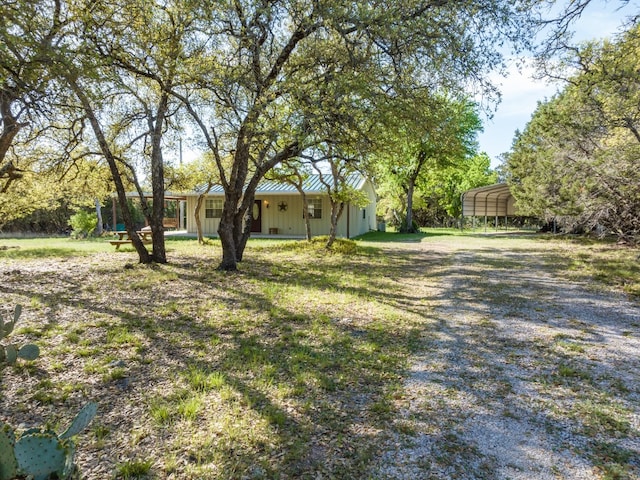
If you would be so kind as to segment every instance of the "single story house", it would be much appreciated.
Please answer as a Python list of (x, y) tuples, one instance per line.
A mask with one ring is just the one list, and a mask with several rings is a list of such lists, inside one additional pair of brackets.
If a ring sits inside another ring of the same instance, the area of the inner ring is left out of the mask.
[[(293, 237), (305, 237), (302, 196), (293, 185), (283, 182), (263, 180), (259, 185), (256, 191), (253, 209), (252, 234), (270, 236)], [(372, 183), (360, 173), (350, 174), (347, 181), (350, 186), (363, 192), (370, 201), (363, 209), (350, 204), (346, 205), (338, 224), (338, 237), (350, 238), (376, 229), (376, 194)], [(311, 175), (302, 183), (309, 209), (311, 230), (313, 236), (328, 235), (330, 228), (330, 203), (327, 190), (320, 180), (320, 175)], [(209, 236), (216, 235), (223, 207), (224, 195), (222, 187), (216, 186), (206, 196), (200, 212), (203, 234)], [(195, 218), (195, 209), (199, 192), (186, 193), (186, 228), (189, 233), (197, 233)]]

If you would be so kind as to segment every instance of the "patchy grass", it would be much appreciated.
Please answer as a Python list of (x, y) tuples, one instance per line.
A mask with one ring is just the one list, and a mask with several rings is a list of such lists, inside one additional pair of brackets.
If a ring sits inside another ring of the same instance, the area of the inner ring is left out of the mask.
[[(393, 297), (400, 288), (383, 279), (382, 272), (390, 262), (372, 248), (341, 240), (329, 257), (320, 242), (278, 242), (271, 245), (257, 241), (236, 275), (216, 271), (219, 249), (183, 240), (169, 244), (173, 261), (167, 265), (132, 265), (132, 253), (121, 252), (63, 257), (51, 274), (52, 259), (59, 250), (41, 254), (46, 264), (25, 255), (2, 266), (10, 272), (5, 291), (8, 302), (28, 305), (31, 298), (39, 298), (38, 308), (25, 307), (22, 337), (35, 337), (43, 351), (36, 374), (28, 377), (16, 370), (5, 371), (3, 403), (27, 425), (39, 418), (57, 418), (60, 413), (89, 398), (100, 401), (100, 429), (79, 446), (79, 461), (88, 477), (163, 478), (171, 474), (184, 478), (231, 478), (284, 475), (299, 477), (314, 472), (352, 479), (363, 476), (391, 410), (389, 386), (398, 384), (406, 364), (413, 338), (418, 335), (420, 317), (396, 306)], [(125, 450), (131, 459), (112, 466), (90, 460), (99, 456), (117, 458)], [(26, 398), (17, 396), (15, 385), (36, 392)]]
[(580, 277), (588, 276), (597, 282), (602, 283), (615, 288), (619, 288), (629, 294), (640, 298), (640, 271), (639, 250), (613, 244), (600, 244), (585, 245), (571, 255), (572, 262), (571, 267)]
[(133, 459), (119, 464), (116, 469), (118, 478), (125, 480), (147, 478), (153, 464), (150, 460)]
[[(251, 242), (237, 274), (216, 271), (221, 254), (216, 239), (201, 247), (194, 239), (168, 239), (169, 265), (139, 265), (130, 250), (115, 252), (107, 242), (58, 240), (0, 240), (0, 244), (17, 241), (20, 248), (0, 251), (1, 290), (7, 307), (24, 304), (23, 319), (14, 335), (17, 342), (35, 341), (42, 349), (42, 357), (32, 364), (3, 370), (0, 394), (0, 419), (30, 426), (46, 420), (63, 425), (88, 398), (100, 402), (95, 424), (78, 438), (78, 459), (85, 478), (350, 478), (371, 478), (370, 467), (393, 432), (412, 437), (424, 430), (409, 418), (399, 419), (399, 404), (407, 400), (404, 381), (412, 356), (432, 347), (440, 327), (432, 307), (439, 300), (431, 290), (442, 282), (450, 263), (450, 250), (505, 251), (503, 258), (480, 254), (478, 268), (518, 271), (539, 266), (557, 272), (569, 269), (574, 278), (604, 282), (620, 289), (628, 286), (594, 276), (593, 260), (615, 254), (626, 263), (627, 254), (608, 245), (539, 240), (531, 235), (468, 235), (442, 230), (410, 235), (374, 232), (353, 241), (340, 240), (328, 255), (322, 238), (313, 242), (261, 240)], [(533, 339), (526, 345), (537, 353), (526, 358), (513, 345), (499, 347), (500, 322), (485, 311), (474, 324), (473, 334), (485, 341), (469, 354), (473, 361), (465, 371), (443, 361), (442, 370), (473, 385), (486, 349), (508, 348), (507, 363), (535, 361), (534, 386), (581, 396), (568, 408), (548, 409), (561, 419), (575, 421), (581, 431), (598, 436), (599, 443), (585, 448), (586, 455), (609, 476), (635, 471), (624, 449), (609, 439), (634, 435), (629, 406), (602, 398), (599, 385), (606, 385), (612, 396), (636, 391), (618, 378), (600, 378), (584, 361), (594, 349), (589, 325), (577, 325), (571, 335), (555, 333), (547, 343)], [(427, 430), (438, 434), (441, 441), (434, 450), (445, 464), (460, 455), (475, 459), (477, 478), (490, 478), (492, 463), (454, 429), (447, 430), (434, 420)], [(524, 298), (508, 294), (509, 279), (502, 279), (493, 287), (477, 287), (495, 308), (513, 309), (515, 316)], [(429, 413), (436, 419), (461, 393), (450, 386), (424, 401), (435, 402)], [(494, 368), (491, 393), (497, 400), (513, 395), (516, 383)], [(425, 244), (429, 253), (419, 265), (404, 248), (409, 243)], [(628, 328), (621, 336), (633, 340), (638, 328)], [(546, 307), (531, 311), (532, 318), (546, 315)]]

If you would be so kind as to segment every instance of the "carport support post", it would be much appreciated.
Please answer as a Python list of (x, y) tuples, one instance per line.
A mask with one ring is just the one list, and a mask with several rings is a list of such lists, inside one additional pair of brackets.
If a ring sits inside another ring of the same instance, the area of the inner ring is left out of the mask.
[(498, 215), (496, 215), (495, 218), (495, 226), (496, 232), (498, 231), (499, 227), (498, 221), (499, 221)]

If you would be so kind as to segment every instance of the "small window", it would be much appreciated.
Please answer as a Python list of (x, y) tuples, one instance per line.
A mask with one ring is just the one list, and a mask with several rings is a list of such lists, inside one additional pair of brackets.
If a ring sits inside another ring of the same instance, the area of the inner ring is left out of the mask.
[(366, 209), (362, 209), (362, 219), (366, 219)]
[(316, 219), (322, 219), (322, 199), (308, 199), (308, 206), (309, 218)]
[(223, 203), (222, 199), (206, 199), (205, 202), (205, 218), (221, 218), (222, 214)]

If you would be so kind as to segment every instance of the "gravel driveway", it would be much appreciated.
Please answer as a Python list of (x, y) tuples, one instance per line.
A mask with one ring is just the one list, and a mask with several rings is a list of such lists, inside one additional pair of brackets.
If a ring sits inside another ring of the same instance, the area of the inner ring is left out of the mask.
[(396, 272), (398, 281), (407, 282), (406, 308), (423, 312), (425, 320), (424, 349), (413, 360), (405, 386), (407, 394), (397, 402), (399, 412), (393, 437), (371, 474), (376, 478), (411, 479), (640, 479), (640, 306), (619, 294), (595, 290), (589, 285), (572, 282), (536, 248), (513, 251), (489, 248), (486, 242), (457, 247), (454, 240), (449, 242), (404, 244), (401, 251), (388, 249), (389, 255), (410, 253), (415, 260), (410, 269)]

